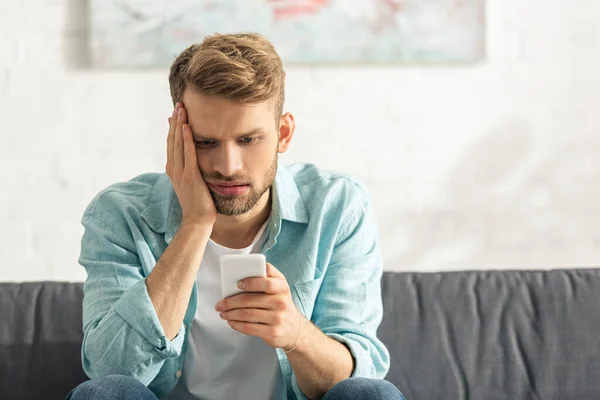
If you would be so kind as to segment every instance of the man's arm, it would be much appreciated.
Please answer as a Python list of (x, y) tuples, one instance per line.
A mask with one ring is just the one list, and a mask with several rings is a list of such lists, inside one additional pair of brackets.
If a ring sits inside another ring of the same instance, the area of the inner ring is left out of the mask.
[(381, 321), (383, 312), (381, 294), (381, 278), (383, 267), (381, 258), (378, 233), (373, 211), (364, 192), (356, 198), (363, 200), (361, 204), (347, 215), (338, 233), (338, 238), (316, 299), (311, 319), (314, 325), (306, 321), (308, 329), (306, 333), (302, 332), (302, 338), (296, 350), (287, 354), (298, 386), (308, 398), (320, 398), (337, 383), (352, 376), (375, 378), (383, 378), (389, 367), (389, 352), (376, 336), (376, 331)]
[(147, 290), (159, 320), (169, 340), (173, 340), (178, 334), (188, 306), (190, 297), (204, 252), (213, 227), (209, 225), (193, 224), (183, 225), (182, 225), (146, 280)]
[(79, 263), (86, 269), (87, 278), (84, 284), (82, 362), (84, 372), (93, 379), (113, 374), (130, 376), (147, 385), (156, 377), (166, 359), (180, 356), (183, 341), (183, 334), (171, 341), (166, 338), (147, 291), (145, 272), (139, 257), (138, 243), (146, 243), (136, 224), (144, 222), (138, 216), (126, 217), (122, 212), (123, 198), (116, 192), (106, 192), (94, 201), (82, 220), (84, 228)]
[(287, 354), (288, 359), (297, 379), (298, 384), (308, 398), (313, 399), (319, 399), (337, 383), (350, 377), (354, 368), (354, 361), (350, 351), (344, 344), (327, 336), (305, 318), (301, 316), (302, 320), (301, 336), (296, 348), (291, 352)]
[(169, 340), (175, 338), (185, 315), (191, 293), (206, 246), (216, 220), (217, 212), (208, 188), (201, 175), (197, 161), (197, 156), (190, 129), (187, 125), (187, 116), (185, 108), (182, 103), (177, 103), (169, 122), (169, 133), (167, 139), (167, 158), (166, 171), (172, 183), (182, 209), (182, 223), (177, 233), (161, 257), (156, 266), (146, 281), (148, 294), (156, 311), (159, 320)]
[(336, 383), (349, 377), (353, 369), (353, 360), (349, 350), (343, 344), (326, 336), (300, 313), (296, 308), (291, 297), (289, 286), (284, 275), (271, 264), (267, 262), (267, 278), (248, 278), (241, 281), (246, 285), (242, 288), (251, 292), (228, 297), (216, 304), (216, 310), (220, 312), (221, 318), (225, 319), (233, 329), (246, 334), (260, 337), (271, 347), (283, 349), (289, 351), (288, 358), (304, 393), (312, 399), (319, 399)]
[[(113, 374), (120, 374), (134, 377), (146, 385), (152, 381), (166, 359), (180, 356), (184, 336), (177, 333), (182, 332), (183, 315), (189, 303), (190, 293), (186, 288), (192, 286), (195, 279), (192, 275), (198, 269), (207, 239), (205, 231), (197, 227), (183, 224), (149, 276), (144, 278), (144, 269), (138, 255), (137, 244), (145, 241), (135, 224), (143, 222), (134, 216), (133, 223), (119, 212), (122, 200), (116, 193), (107, 192), (93, 203), (93, 212), (86, 213), (82, 221), (85, 228), (79, 262), (86, 270), (88, 276), (84, 285), (82, 358), (84, 370), (91, 379)], [(183, 314), (170, 317), (165, 314), (171, 310), (176, 313), (183, 308)], [(147, 285), (152, 276), (155, 281), (155, 286)], [(172, 278), (176, 274), (181, 274), (180, 278)], [(168, 282), (157, 282), (163, 278)], [(183, 254), (174, 256), (168, 253)]]

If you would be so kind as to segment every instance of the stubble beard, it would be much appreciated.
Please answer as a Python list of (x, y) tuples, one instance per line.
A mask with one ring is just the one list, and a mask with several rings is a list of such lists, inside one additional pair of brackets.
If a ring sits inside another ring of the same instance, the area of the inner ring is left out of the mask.
[[(263, 181), (264, 182), (263, 186), (257, 189), (250, 183), (248, 192), (241, 196), (231, 197), (233, 196), (223, 196), (210, 190), (216, 209), (218, 213), (227, 216), (237, 216), (245, 214), (254, 208), (258, 203), (262, 197), (271, 187), (275, 178), (277, 169), (278, 156), (276, 152), (273, 162), (266, 172)], [(229, 181), (239, 180), (239, 177), (231, 177), (228, 179), (222, 176), (222, 180), (231, 180)]]

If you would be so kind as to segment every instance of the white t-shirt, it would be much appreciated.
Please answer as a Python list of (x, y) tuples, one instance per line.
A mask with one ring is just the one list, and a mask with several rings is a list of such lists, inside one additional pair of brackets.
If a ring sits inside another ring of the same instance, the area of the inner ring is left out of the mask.
[(233, 400), (240, 399), (254, 400), (285, 399), (285, 389), (276, 351), (260, 338), (243, 334), (233, 330), (215, 309), (216, 303), (221, 300), (221, 291), (219, 261), (222, 254), (242, 254), (259, 253), (266, 238), (265, 223), (256, 236), (251, 245), (243, 249), (230, 249), (209, 240), (202, 260), (197, 279), (198, 291), (198, 301), (196, 314), (189, 333), (188, 346), (182, 375), (176, 387), (166, 398), (171, 399)]

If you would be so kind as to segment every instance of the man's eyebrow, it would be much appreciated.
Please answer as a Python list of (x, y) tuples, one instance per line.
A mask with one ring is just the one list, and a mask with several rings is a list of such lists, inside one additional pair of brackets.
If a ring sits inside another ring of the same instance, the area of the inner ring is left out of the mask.
[[(257, 134), (264, 132), (262, 128), (256, 128), (248, 132), (232, 135), (237, 139)], [(193, 136), (194, 140), (219, 140), (206, 135), (204, 135), (194, 131), (192, 131)]]

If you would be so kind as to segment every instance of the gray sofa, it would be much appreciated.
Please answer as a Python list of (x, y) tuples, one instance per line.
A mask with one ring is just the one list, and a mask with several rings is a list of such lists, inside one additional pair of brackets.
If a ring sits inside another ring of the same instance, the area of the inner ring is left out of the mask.
[[(385, 315), (378, 335), (387, 345), (391, 354), (391, 367), (387, 379), (397, 385), (409, 400), (464, 399), (502, 400), (535, 399), (600, 399), (600, 268), (546, 271), (480, 271), (433, 273), (385, 273), (382, 282)], [(80, 366), (82, 283), (43, 282), (39, 283), (0, 283), (0, 399), (62, 399), (71, 388), (87, 379)]]

